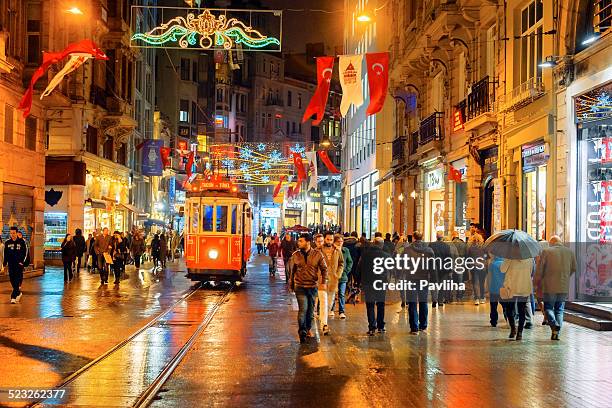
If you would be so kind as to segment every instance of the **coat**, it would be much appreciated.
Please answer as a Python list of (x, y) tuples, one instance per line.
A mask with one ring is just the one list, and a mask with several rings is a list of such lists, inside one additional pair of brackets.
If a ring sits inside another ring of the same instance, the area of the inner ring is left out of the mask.
[[(505, 274), (503, 288), (506, 290), (500, 290), (500, 296), (505, 299), (519, 296), (520, 297), (527, 297), (531, 295), (533, 290), (532, 281), (532, 273), (534, 265), (534, 260), (530, 258), (521, 260), (509, 259), (505, 259), (500, 268), (501, 272)], [(507, 292), (511, 297), (504, 296), (504, 292)]]
[(73, 238), (73, 243), (74, 241), (76, 251), (76, 255), (77, 257), (81, 257), (87, 250), (87, 246), (85, 240), (85, 238), (81, 235), (75, 235)]
[(111, 255), (113, 259), (114, 262), (118, 261), (123, 262), (125, 261), (126, 255), (128, 252), (127, 247), (127, 243), (125, 239), (122, 239), (120, 243), (117, 239), (113, 239), (112, 244)]
[(111, 243), (112, 236), (109, 235), (105, 236), (101, 234), (96, 237), (96, 238), (94, 246), (95, 254), (100, 255), (106, 252), (109, 252)]
[(422, 257), (424, 258), (419, 267), (415, 270), (413, 274), (409, 274), (407, 278), (412, 281), (426, 280), (430, 281), (430, 276), (435, 276), (435, 269), (433, 269), (433, 265), (425, 265), (429, 262), (424, 261), (427, 258), (431, 258), (435, 256), (434, 252), (427, 244), (422, 241), (416, 241), (406, 247), (404, 253), (412, 257)]
[(490, 295), (500, 295), (500, 288), (503, 287), (505, 276), (501, 270), (501, 266), (505, 259), (499, 257), (495, 257), (488, 265), (488, 275), (489, 289)]
[(355, 237), (347, 237), (344, 242), (343, 247), (344, 248), (348, 249), (352, 260), (353, 261), (351, 270), (347, 270), (347, 272), (352, 274), (355, 273), (356, 268), (359, 261), (359, 251), (356, 245), (358, 241)]
[[(341, 251), (337, 249), (333, 244), (330, 249), (325, 246), (320, 250), (324, 256), (328, 269), (328, 276), (327, 291), (337, 291), (339, 281), (343, 274), (344, 268), (344, 259)], [(321, 288), (324, 283), (320, 279), (319, 284)]]
[(160, 246), (159, 255), (162, 260), (166, 258), (168, 250), (167, 241), (165, 238), (166, 237), (160, 237), (159, 244)]
[(75, 241), (66, 241), (62, 243), (61, 248), (62, 262), (65, 263), (73, 263), (77, 256), (77, 248), (74, 242)]
[(269, 256), (272, 257), (276, 257), (280, 256), (281, 252), (281, 246), (276, 241), (272, 241), (268, 244), (267, 248), (269, 252)]
[(160, 256), (161, 247), (160, 244), (160, 239), (158, 238), (153, 238), (153, 239), (151, 242), (151, 252), (153, 257), (155, 258), (159, 258)]
[(284, 259), (289, 259), (293, 253), (297, 250), (297, 245), (296, 241), (292, 239), (288, 241), (284, 238), (281, 242), (282, 255)]
[(541, 252), (539, 261), (536, 266), (535, 281), (541, 284), (542, 293), (547, 294), (567, 294), (569, 291), (570, 275), (576, 272), (576, 260), (574, 252), (561, 244), (555, 244), (545, 249)]
[(343, 272), (342, 275), (339, 280), (340, 283), (347, 282), (348, 280), (348, 275), (353, 268), (353, 260), (351, 255), (349, 249), (342, 247), (342, 252), (344, 264)]
[(130, 249), (133, 256), (138, 256), (142, 255), (145, 251), (145, 243), (143, 239), (139, 238), (134, 238), (132, 241)]
[(371, 245), (361, 256), (357, 268), (357, 272), (361, 279), (360, 281), (365, 295), (366, 302), (381, 302), (385, 300), (385, 291), (377, 290), (378, 286), (377, 281), (388, 282), (388, 273), (384, 272), (380, 274), (374, 273), (374, 263), (376, 258), (388, 258), (392, 256), (376, 245)]
[(324, 255), (317, 249), (311, 248), (308, 252), (304, 252), (301, 250), (295, 251), (290, 260), (291, 268), (291, 276), (290, 283), (292, 288), (298, 287), (307, 288), (314, 288), (318, 286), (320, 276), (323, 282), (327, 282), (328, 277), (327, 266)]

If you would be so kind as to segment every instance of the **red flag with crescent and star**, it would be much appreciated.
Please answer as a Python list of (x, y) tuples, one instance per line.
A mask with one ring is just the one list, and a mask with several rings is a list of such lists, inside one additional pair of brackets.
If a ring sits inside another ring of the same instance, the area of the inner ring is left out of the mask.
[(340, 173), (340, 172), (333, 163), (330, 158), (326, 150), (319, 150), (318, 153), (320, 158), (330, 172), (336, 174)]
[(278, 183), (275, 188), (273, 192), (273, 198), (276, 198), (281, 190), (282, 184), (284, 181), (286, 177), (284, 174), (283, 176), (281, 176)]
[(306, 179), (306, 170), (305, 172), (303, 161), (300, 153), (295, 153), (294, 151), (293, 156), (294, 164), (296, 168), (298, 175), (298, 179), (297, 177), (298, 184), (302, 182), (301, 181)]
[(316, 114), (316, 118), (311, 125), (318, 126), (324, 117), (332, 76), (334, 61), (334, 57), (325, 56), (323, 57), (317, 57), (317, 87), (304, 113), (302, 122), (305, 122)]
[(387, 93), (388, 85), (388, 76), (389, 54), (388, 52), (383, 52), (379, 53), (366, 53), (366, 59), (368, 74), (368, 78), (370, 97), (370, 102), (366, 111), (367, 115), (371, 115), (375, 114), (381, 110), (384, 104)]

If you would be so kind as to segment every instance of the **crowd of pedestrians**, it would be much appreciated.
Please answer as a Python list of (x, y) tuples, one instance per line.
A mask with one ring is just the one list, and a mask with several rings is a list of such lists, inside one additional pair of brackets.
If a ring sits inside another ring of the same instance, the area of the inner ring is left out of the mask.
[[(499, 325), (499, 306), (510, 330), (509, 337), (518, 340), (523, 339), (523, 330), (534, 328), (536, 305), (540, 305), (544, 318), (543, 325), (551, 326), (551, 340), (558, 340), (563, 320), (564, 305), (569, 289), (570, 275), (576, 271), (576, 260), (573, 252), (562, 243), (559, 237), (553, 235), (548, 243), (542, 242), (537, 256), (520, 259), (495, 255), (485, 244), (483, 233), (473, 226), (465, 242), (455, 231), (447, 238), (439, 231), (434, 242), (424, 242), (422, 233), (416, 231), (410, 236), (375, 233), (371, 241), (355, 232), (343, 235), (329, 231), (319, 234), (302, 233), (296, 241), (289, 233), (281, 240), (274, 234), (265, 248), (270, 252), (271, 264), (276, 265), (278, 256), (283, 258), (288, 286), (296, 295), (298, 306), (298, 333), (301, 343), (313, 335), (312, 328), (314, 319), (318, 321), (320, 333), (327, 336), (331, 333), (329, 317), (333, 317), (336, 303), (340, 319), (347, 319), (345, 305), (347, 297), (356, 302), (364, 299), (368, 323), (367, 335), (386, 332), (385, 322), (386, 290), (374, 290), (375, 282), (413, 282), (426, 281), (440, 284), (441, 289), (421, 288), (400, 290), (400, 313), (408, 313), (411, 334), (416, 335), (428, 332), (429, 308), (444, 307), (449, 304), (473, 304), (477, 307), (489, 303), (489, 321), (492, 328)], [(376, 259), (394, 258), (398, 255), (414, 258), (455, 259), (459, 258), (483, 259), (482, 263), (475, 262), (468, 269), (452, 268), (450, 263), (420, 263), (419, 267), (409, 273), (405, 270), (394, 268), (382, 274), (374, 272)], [(472, 293), (472, 302), (464, 301), (465, 293)]]

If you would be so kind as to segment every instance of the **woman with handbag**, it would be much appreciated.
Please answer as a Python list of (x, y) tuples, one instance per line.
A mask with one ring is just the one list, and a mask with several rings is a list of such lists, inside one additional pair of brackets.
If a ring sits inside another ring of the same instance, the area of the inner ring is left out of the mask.
[[(501, 272), (505, 274), (503, 286), (500, 289), (500, 294), (510, 326), (511, 330), (509, 338), (516, 338), (516, 340), (522, 340), (522, 334), (526, 318), (526, 307), (533, 289), (532, 278), (532, 271), (534, 267), (534, 261), (531, 257), (527, 259), (505, 259), (500, 268)], [(518, 330), (515, 321), (516, 311), (518, 311)]]
[(113, 268), (115, 279), (114, 284), (119, 285), (121, 277), (124, 271), (125, 267), (125, 261), (128, 252), (126, 242), (121, 236), (120, 231), (115, 231), (113, 234), (113, 238), (111, 244), (111, 254), (113, 261)]

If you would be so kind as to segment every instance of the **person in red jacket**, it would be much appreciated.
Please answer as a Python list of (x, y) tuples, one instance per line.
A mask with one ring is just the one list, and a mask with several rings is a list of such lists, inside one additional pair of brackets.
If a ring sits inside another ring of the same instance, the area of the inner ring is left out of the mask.
[(270, 258), (270, 265), (269, 272), (271, 277), (274, 277), (277, 271), (277, 259), (281, 254), (281, 247), (279, 237), (275, 234), (270, 242), (267, 247)]

